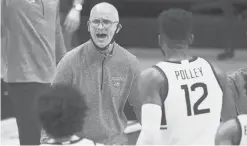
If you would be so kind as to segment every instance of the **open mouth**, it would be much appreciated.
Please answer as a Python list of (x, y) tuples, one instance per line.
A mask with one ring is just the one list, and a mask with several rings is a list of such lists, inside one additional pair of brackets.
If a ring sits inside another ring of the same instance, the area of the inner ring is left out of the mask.
[(96, 37), (101, 40), (103, 39), (106, 39), (107, 38), (107, 34), (103, 33), (98, 33), (97, 32)]

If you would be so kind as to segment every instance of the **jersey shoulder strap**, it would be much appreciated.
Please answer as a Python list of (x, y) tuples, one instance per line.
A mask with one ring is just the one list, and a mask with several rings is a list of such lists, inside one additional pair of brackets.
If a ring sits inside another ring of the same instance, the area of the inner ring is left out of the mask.
[(166, 74), (166, 71), (163, 69), (165, 68), (159, 65), (161, 63), (157, 63), (159, 64), (153, 65), (153, 69), (154, 68), (163, 76), (164, 80), (164, 85), (165, 89), (163, 89), (164, 92), (161, 91), (161, 94), (160, 92), (162, 99), (161, 98), (162, 102), (163, 103), (167, 97), (169, 87), (168, 78)]
[(220, 81), (220, 79), (217, 72), (216, 71), (215, 67), (214, 67), (212, 62), (205, 60), (207, 59), (199, 58), (208, 64), (210, 66), (213, 73), (215, 77), (215, 79), (216, 79), (218, 84), (222, 91), (223, 93), (223, 87)]

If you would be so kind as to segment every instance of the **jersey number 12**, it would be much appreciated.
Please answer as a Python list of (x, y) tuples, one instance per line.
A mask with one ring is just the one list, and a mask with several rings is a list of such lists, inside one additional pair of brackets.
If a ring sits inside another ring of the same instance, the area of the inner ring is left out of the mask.
[[(196, 83), (194, 84), (190, 87), (191, 92), (192, 91), (195, 91), (197, 87), (198, 88), (202, 88), (203, 90), (203, 94), (196, 102), (193, 106), (193, 110), (195, 116), (196, 115), (208, 113), (210, 112), (210, 109), (209, 108), (205, 109), (198, 109), (199, 106), (204, 100), (207, 96), (208, 94), (207, 85), (203, 83)], [(188, 116), (192, 116), (192, 109), (190, 99), (189, 90), (188, 85), (183, 85), (182, 84), (181, 89), (183, 89), (185, 93), (186, 102), (187, 106), (187, 114)]]

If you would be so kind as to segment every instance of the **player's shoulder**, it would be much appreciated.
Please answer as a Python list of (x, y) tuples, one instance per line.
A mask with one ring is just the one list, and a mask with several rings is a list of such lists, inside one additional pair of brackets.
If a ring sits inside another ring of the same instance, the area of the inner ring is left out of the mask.
[(150, 68), (148, 68), (144, 70), (141, 72), (141, 76), (140, 76), (143, 81), (143, 82), (150, 83), (162, 83), (164, 82), (164, 78), (160, 71), (159, 72), (156, 68), (152, 67)]
[(204, 59), (207, 63), (208, 61), (208, 63), (211, 67), (211, 68), (214, 73), (216, 77), (219, 81), (220, 82), (222, 82), (222, 80), (226, 80), (226, 73), (222, 71), (218, 65), (215, 65), (217, 64), (213, 62), (208, 60)]
[(215, 73), (219, 75), (224, 74), (225, 74), (220, 68), (217, 64), (211, 61), (206, 60), (211, 66), (211, 67), (215, 72)]

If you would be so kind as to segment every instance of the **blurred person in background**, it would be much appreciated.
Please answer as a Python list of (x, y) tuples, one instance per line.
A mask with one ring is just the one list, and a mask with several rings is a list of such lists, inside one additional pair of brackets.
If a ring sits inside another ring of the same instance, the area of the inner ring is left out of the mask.
[(217, 55), (217, 59), (219, 60), (223, 60), (231, 58), (235, 57), (234, 56), (234, 48), (233, 44), (234, 40), (234, 34), (237, 18), (236, 14), (236, 10), (233, 4), (233, 1), (235, 0), (203, 0), (201, 1), (200, 1), (192, 7), (192, 10), (201, 12), (211, 10), (220, 10), (223, 14), (223, 16), (224, 18), (222, 27), (224, 28), (225, 32), (223, 36), (224, 44), (224, 51)]
[(5, 47), (1, 48), (3, 53), (1, 57), (6, 58), (4, 63), (6, 66), (6, 76), (4, 78), (8, 85), (9, 98), (11, 99), (12, 105), (17, 123), (20, 145), (40, 145), (40, 139), (41, 127), (36, 113), (34, 112), (35, 106), (34, 102), (39, 94), (49, 88), (55, 73), (56, 65), (65, 54), (66, 50), (61, 30), (59, 14), (59, 0), (50, 1), (52, 0), (1, 0), (1, 15), (2, 19), (1, 26), (5, 32), (4, 34), (6, 38)]
[(74, 44), (73, 44), (74, 42), (78, 43), (78, 44), (75, 44), (75, 46), (79, 45), (79, 39), (76, 31), (80, 28), (81, 21), (81, 13), (83, 9), (84, 0), (60, 0), (60, 17), (63, 34), (65, 44), (67, 51), (71, 50), (73, 48)]
[(235, 34), (234, 32), (236, 29), (236, 20), (237, 22), (236, 10), (233, 4), (233, 0), (219, 0), (221, 11), (222, 9), (225, 19), (225, 33), (227, 33), (223, 36), (227, 37), (224, 39), (226, 44), (224, 51), (217, 56), (218, 60), (224, 60), (233, 58), (235, 55), (235, 51), (234, 44), (233, 44), (235, 36), (233, 35)]

